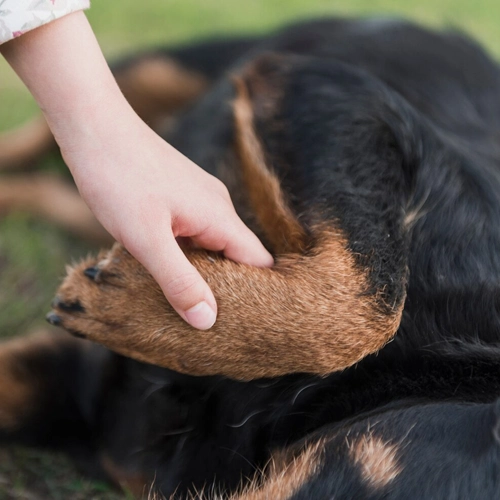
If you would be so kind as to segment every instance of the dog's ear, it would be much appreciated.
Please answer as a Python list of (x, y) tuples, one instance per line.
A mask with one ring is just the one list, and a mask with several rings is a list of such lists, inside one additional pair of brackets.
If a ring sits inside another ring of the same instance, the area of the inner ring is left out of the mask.
[(273, 121), (279, 116), (279, 112), (286, 89), (286, 84), (289, 78), (289, 73), (294, 66), (304, 59), (303, 57), (278, 53), (268, 52), (257, 57), (244, 67), (240, 74), (233, 77), (234, 81), (243, 81), (247, 89), (248, 95), (248, 99), (251, 101), (255, 119), (261, 122)]
[(279, 106), (280, 88), (279, 74), (269, 74), (277, 68), (268, 58), (257, 59), (257, 69), (253, 63), (243, 76), (234, 76), (233, 80), (236, 90), (236, 97), (233, 103), (235, 134), (235, 148), (241, 167), (243, 179), (247, 190), (249, 200), (258, 222), (275, 254), (302, 253), (306, 248), (307, 233), (291, 209), (278, 177), (274, 170), (256, 130), (256, 112), (259, 118), (268, 124), (273, 122), (276, 115), (276, 107)]

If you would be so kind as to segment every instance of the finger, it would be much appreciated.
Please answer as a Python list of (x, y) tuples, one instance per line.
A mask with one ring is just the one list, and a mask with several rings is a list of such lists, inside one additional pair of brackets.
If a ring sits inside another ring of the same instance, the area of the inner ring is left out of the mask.
[(217, 314), (217, 307), (215, 299), (209, 287), (194, 267), (188, 260), (172, 235), (162, 245), (158, 246), (159, 250), (147, 253), (153, 258), (139, 259), (149, 271), (160, 286), (168, 301), (183, 319), (196, 329), (206, 330), (212, 327), (215, 322)]
[(240, 221), (236, 226), (231, 235), (223, 252), (226, 257), (237, 262), (258, 267), (272, 267), (274, 263), (273, 257), (265, 248), (255, 234)]
[(224, 225), (212, 225), (200, 234), (192, 237), (193, 241), (198, 245), (206, 249), (218, 251), (222, 251), (227, 258), (237, 262), (258, 267), (270, 267), (274, 264), (274, 260), (272, 256), (265, 248), (257, 237), (241, 220), (234, 212), (234, 217), (229, 221), (224, 217)]

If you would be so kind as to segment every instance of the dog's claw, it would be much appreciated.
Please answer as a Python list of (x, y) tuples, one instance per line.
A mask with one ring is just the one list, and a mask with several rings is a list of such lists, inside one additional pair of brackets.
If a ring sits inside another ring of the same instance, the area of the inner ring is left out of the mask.
[(46, 315), (46, 321), (52, 325), (55, 326), (61, 326), (62, 322), (61, 318), (55, 313), (53, 312), (51, 312)]
[(84, 308), (79, 301), (68, 303), (61, 300), (60, 297), (56, 296), (51, 303), (51, 307), (54, 309), (59, 309), (66, 312), (85, 312)]
[(100, 272), (100, 269), (96, 267), (91, 267), (84, 270), (84, 275), (93, 280), (96, 281)]

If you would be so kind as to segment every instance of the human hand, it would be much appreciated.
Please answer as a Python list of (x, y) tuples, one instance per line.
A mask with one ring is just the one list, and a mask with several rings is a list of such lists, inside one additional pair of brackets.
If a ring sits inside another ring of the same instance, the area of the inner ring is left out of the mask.
[(223, 252), (226, 257), (239, 262), (260, 267), (271, 266), (273, 259), (256, 237), (237, 216), (226, 188), (220, 181), (202, 170), (159, 137), (134, 114), (123, 109), (118, 112), (109, 110), (106, 114), (113, 117), (109, 125), (100, 120), (91, 137), (72, 132), (70, 140), (61, 140), (63, 157), (73, 173), (81, 194), (99, 220), (115, 239), (123, 244), (151, 273), (176, 311), (191, 325), (200, 329), (210, 328), (216, 320), (217, 305), (210, 289), (184, 255), (175, 238), (187, 237), (202, 248)]
[(83, 12), (76, 12), (32, 31), (1, 46), (1, 51), (31, 91), (43, 112), (83, 197), (103, 226), (141, 262), (158, 282), (172, 306), (187, 322), (199, 329), (209, 329), (215, 321), (217, 308), (212, 292), (178, 246), (175, 237), (188, 237), (201, 247), (223, 252), (226, 257), (247, 264), (259, 266), (272, 266), (272, 258), (259, 241), (236, 215), (226, 188), (222, 183), (202, 170), (156, 135), (133, 111), (123, 97), (106, 63)]

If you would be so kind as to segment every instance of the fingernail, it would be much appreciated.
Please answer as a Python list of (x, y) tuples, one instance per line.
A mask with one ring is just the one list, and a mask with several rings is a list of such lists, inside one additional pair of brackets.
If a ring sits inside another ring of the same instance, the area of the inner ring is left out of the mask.
[(216, 320), (216, 314), (214, 310), (209, 306), (207, 302), (202, 301), (184, 313), (189, 324), (190, 324), (195, 328), (202, 330), (206, 330), (212, 327)]

